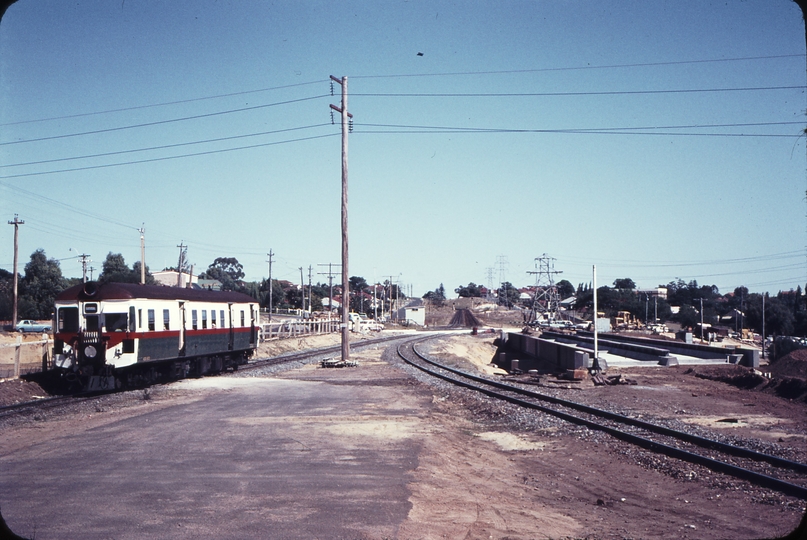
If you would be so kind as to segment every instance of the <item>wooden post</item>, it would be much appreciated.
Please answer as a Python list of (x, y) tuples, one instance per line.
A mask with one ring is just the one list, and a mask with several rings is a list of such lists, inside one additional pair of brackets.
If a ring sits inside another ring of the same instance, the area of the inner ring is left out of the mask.
[(22, 343), (22, 336), (17, 334), (14, 361), (14, 374), (13, 378), (19, 378), (20, 372), (20, 363)]

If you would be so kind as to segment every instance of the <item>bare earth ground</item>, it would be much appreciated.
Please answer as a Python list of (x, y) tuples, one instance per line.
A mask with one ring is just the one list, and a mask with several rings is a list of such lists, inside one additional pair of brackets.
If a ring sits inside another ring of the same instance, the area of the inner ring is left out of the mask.
[[(312, 364), (277, 376), (304, 380), (311, 378), (360, 378), (376, 386), (380, 378), (405, 387), (391, 393), (406, 401), (406, 390), (432, 393), (432, 407), (407, 424), (384, 426), (392, 436), (418, 437), (423, 445), (409, 488), (411, 509), (395, 537), (401, 538), (773, 538), (794, 530), (804, 511), (804, 502), (754, 487), (695, 466), (657, 456), (555, 420), (527, 415), (511, 406), (498, 404), (450, 387), (400, 375), (401, 366), (392, 353), (377, 349), (356, 352), (361, 368), (353, 370), (322, 370)], [(761, 389), (744, 389), (699, 376), (699, 371), (680, 367), (615, 370), (638, 382), (633, 386), (558, 385), (547, 381), (539, 390), (618, 411), (694, 425), (732, 437), (758, 440), (791, 451), (791, 458), (807, 462), (807, 406), (801, 399), (788, 400)], [(150, 397), (111, 398), (93, 406), (59, 414), (46, 412), (39, 420), (0, 424), (5, 450), (23, 449), (45, 439), (63, 436), (197, 397), (192, 393), (175, 390), (169, 385), (153, 388)], [(495, 351), (491, 335), (473, 337), (467, 334), (446, 339), (432, 347), (430, 353), (467, 368), (473, 365), (485, 370)], [(296, 349), (338, 344), (338, 335), (269, 343), (258, 356), (271, 356)], [(24, 400), (43, 393), (33, 384), (8, 380), (0, 385), (0, 404)]]

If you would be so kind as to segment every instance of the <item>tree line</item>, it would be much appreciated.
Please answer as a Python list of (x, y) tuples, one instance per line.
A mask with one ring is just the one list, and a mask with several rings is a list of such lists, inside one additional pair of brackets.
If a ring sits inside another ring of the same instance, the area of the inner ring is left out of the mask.
[[(235, 257), (218, 257), (198, 277), (202, 279), (217, 280), (221, 285), (221, 290), (241, 292), (255, 298), (264, 309), (271, 303), (274, 309), (301, 309), (320, 311), (327, 308), (331, 288), (328, 284), (318, 283), (302, 289), (289, 282), (273, 279), (270, 286), (269, 280), (265, 279), (250, 282), (244, 281), (243, 265)], [(22, 275), (18, 275), (18, 318), (42, 320), (51, 318), (55, 298), (60, 292), (72, 286), (82, 283), (83, 278), (65, 278), (62, 273), (59, 260), (48, 258), (44, 250), (38, 249), (31, 255)], [(374, 316), (375, 311), (373, 298), (377, 298), (378, 311), (390, 311), (395, 299), (402, 300), (406, 297), (396, 284), (385, 281), (374, 288), (362, 277), (353, 275), (350, 279), (350, 310)], [(99, 283), (117, 282), (130, 283), (141, 283), (141, 264), (139, 260), (130, 267), (121, 254), (110, 252), (104, 261), (97, 279)], [(13, 308), (13, 273), (0, 268), (0, 320), (11, 320)], [(146, 265), (145, 272), (146, 284), (158, 284)], [(338, 301), (342, 298), (341, 285), (333, 285), (333, 296)], [(164, 270), (177, 270), (169, 267)]]
[[(741, 286), (726, 294), (721, 294), (716, 285), (699, 285), (697, 280), (685, 281), (678, 279), (661, 286), (667, 289), (666, 298), (637, 290), (635, 282), (629, 278), (621, 278), (614, 281), (612, 286), (597, 287), (598, 310), (604, 312), (606, 317), (613, 317), (620, 311), (627, 311), (640, 321), (677, 322), (683, 327), (694, 328), (701, 320), (701, 309), (704, 323), (733, 328), (738, 331), (746, 328), (762, 334), (763, 327), (763, 303), (765, 331), (766, 335), (807, 336), (807, 303), (800, 286), (774, 295), (748, 292), (747, 287)], [(576, 288), (568, 280), (562, 280), (555, 285), (561, 299), (575, 298), (570, 308), (588, 316), (593, 309), (594, 290), (591, 284), (580, 283)], [(496, 300), (501, 305), (526, 309), (532, 307), (532, 300), (520, 299), (520, 290), (506, 281), (494, 291)], [(455, 291), (459, 297), (485, 297), (488, 290), (472, 282), (465, 286), (458, 286)], [(426, 300), (445, 302), (445, 290), (442, 284), (438, 288), (423, 295)]]

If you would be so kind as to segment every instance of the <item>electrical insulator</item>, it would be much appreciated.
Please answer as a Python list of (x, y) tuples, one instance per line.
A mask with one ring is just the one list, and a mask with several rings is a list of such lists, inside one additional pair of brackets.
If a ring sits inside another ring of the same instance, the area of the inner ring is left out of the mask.
[(353, 120), (351, 119), (350, 118), (348, 123), (349, 125), (349, 133), (352, 133), (353, 131)]
[(331, 123), (333, 126), (334, 122), (334, 117), (332, 109), (330, 112), (331, 119)]
[(330, 83), (330, 93), (332, 97), (334, 94), (334, 85), (332, 80)]

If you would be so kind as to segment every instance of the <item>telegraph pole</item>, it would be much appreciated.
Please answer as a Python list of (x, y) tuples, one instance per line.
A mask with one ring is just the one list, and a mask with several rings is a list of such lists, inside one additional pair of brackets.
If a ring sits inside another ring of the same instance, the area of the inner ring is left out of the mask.
[(310, 314), (313, 311), (312, 306), (312, 300), (313, 296), (312, 291), (312, 267), (313, 266), (309, 265), (308, 272), (309, 300), (309, 308), (308, 310)]
[(145, 230), (144, 225), (137, 230), (140, 232), (141, 254), (141, 284), (145, 284), (146, 280), (145, 271), (146, 266), (145, 265), (145, 243), (144, 236)]
[(353, 117), (348, 111), (348, 81), (347, 77), (338, 78), (330, 75), (330, 79), (341, 86), (341, 108), (331, 104), (330, 108), (340, 113), (341, 117), (342, 141), (342, 187), (341, 210), (342, 244), (342, 288), (343, 292), (341, 334), (341, 361), (348, 361), (350, 353), (349, 346), (348, 316), (349, 292), (348, 263), (348, 119)]
[(331, 263), (321, 263), (317, 266), (328, 266), (328, 272), (320, 272), (319, 275), (327, 275), (329, 280), (329, 311), (332, 311), (333, 287), (333, 278), (334, 274), (332, 270), (332, 266), (340, 266), (342, 265)]
[(16, 326), (18, 310), (18, 231), (19, 225), (24, 224), (24, 221), (18, 219), (18, 215), (15, 213), (13, 222), (12, 220), (7, 223), (14, 226), (14, 244), (13, 267), (13, 296), (12, 319), (12, 327)]
[(273, 252), (270, 248), (270, 252), (268, 254), (269, 285), (269, 321), (271, 324), (272, 312), (272, 295), (273, 291), (272, 280), (272, 264)]
[(305, 287), (304, 276), (303, 272), (304, 268), (303, 267), (299, 267), (300, 272), (301, 276), (301, 282), (302, 304), (302, 311), (306, 311), (305, 304)]
[(181, 277), (183, 270), (184, 266), (186, 263), (185, 259), (186, 255), (187, 246), (185, 246), (182, 240), (178, 247), (180, 251), (179, 254), (179, 258), (177, 268), (178, 273), (177, 280), (177, 287), (181, 287)]
[(89, 257), (91, 257), (87, 254), (82, 254), (80, 255), (82, 267), (82, 280), (85, 284), (87, 281), (87, 269), (88, 271), (87, 264), (92, 261), (90, 261)]

